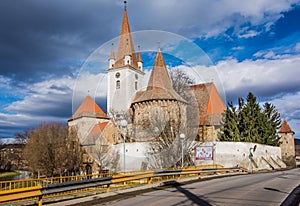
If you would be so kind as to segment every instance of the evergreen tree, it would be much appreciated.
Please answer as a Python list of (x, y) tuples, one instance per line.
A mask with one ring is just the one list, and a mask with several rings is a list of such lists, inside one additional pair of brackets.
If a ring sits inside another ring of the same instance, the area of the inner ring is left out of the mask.
[(219, 136), (220, 141), (240, 141), (240, 136), (238, 126), (238, 118), (237, 114), (236, 107), (234, 107), (232, 102), (229, 102), (227, 108), (227, 109), (224, 115), (224, 126), (222, 132)]
[(238, 108), (233, 106), (232, 102), (228, 103), (227, 111), (225, 112), (223, 121), (224, 123), (221, 134), (219, 136), (220, 141), (233, 141), (252, 142), (270, 145), (275, 146), (279, 146), (280, 140), (277, 134), (277, 130), (281, 124), (280, 115), (274, 105), (267, 102), (263, 105), (262, 109), (251, 91), (247, 96), (246, 101), (242, 98), (238, 98)]
[(278, 130), (281, 124), (280, 115), (275, 106), (268, 102), (266, 102), (263, 106), (263, 113), (266, 119), (266, 122), (268, 126), (268, 130), (266, 132), (268, 137), (267, 142), (264, 143), (267, 144), (276, 146), (279, 146), (280, 142), (280, 140), (277, 134), (277, 128)]
[(240, 122), (239, 123), (239, 127), (241, 136), (241, 140), (245, 141), (246, 142), (258, 142), (260, 137), (259, 133), (258, 124), (260, 120), (260, 114), (261, 112), (259, 104), (256, 100), (256, 97), (250, 92), (247, 97), (246, 99), (247, 103), (245, 104), (243, 99), (240, 100), (239, 107), (240, 107), (239, 118)]

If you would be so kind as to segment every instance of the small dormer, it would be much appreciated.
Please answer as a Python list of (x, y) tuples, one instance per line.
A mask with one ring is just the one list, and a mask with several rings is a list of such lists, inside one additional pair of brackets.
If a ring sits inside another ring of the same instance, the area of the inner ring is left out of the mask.
[(138, 68), (141, 72), (143, 69), (143, 62), (141, 57), (140, 46), (139, 47), (138, 56), (137, 54), (138, 58), (137, 59)]
[(109, 60), (109, 67), (110, 69), (114, 68), (115, 64), (115, 61), (114, 52), (113, 48), (112, 48)]
[(125, 55), (124, 58), (124, 65), (132, 65), (132, 59), (130, 55)]

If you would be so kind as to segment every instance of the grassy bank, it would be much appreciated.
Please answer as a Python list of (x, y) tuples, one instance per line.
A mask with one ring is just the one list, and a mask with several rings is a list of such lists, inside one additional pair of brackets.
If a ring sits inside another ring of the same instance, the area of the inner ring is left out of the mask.
[(12, 177), (20, 175), (21, 173), (13, 171), (8, 171), (10, 172), (0, 172), (0, 180), (5, 179), (12, 178)]

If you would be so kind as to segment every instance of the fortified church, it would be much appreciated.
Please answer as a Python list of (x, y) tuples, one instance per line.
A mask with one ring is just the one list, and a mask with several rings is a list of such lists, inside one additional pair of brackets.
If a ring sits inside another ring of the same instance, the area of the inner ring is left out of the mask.
[[(175, 129), (179, 135), (180, 125), (185, 125), (187, 108), (188, 103), (174, 90), (172, 84), (163, 55), (162, 51), (158, 49), (146, 90), (142, 89), (145, 74), (143, 70), (143, 62), (140, 51), (136, 52), (130, 29), (127, 13), (126, 4), (125, 4), (118, 45), (116, 54), (112, 48), (109, 59), (107, 73), (107, 114), (98, 106), (91, 96), (87, 96), (72, 116), (68, 121), (69, 129), (76, 128), (79, 140), (84, 150), (84, 162), (90, 173), (100, 169), (121, 170), (126, 158), (126, 166), (136, 170), (147, 169), (147, 163), (143, 157), (145, 151), (144, 144), (152, 140), (145, 136), (143, 132), (149, 129), (156, 129), (151, 127), (151, 115), (153, 112), (163, 114), (166, 121), (171, 122), (171, 127)], [(214, 84), (213, 82), (189, 86), (189, 88), (194, 94), (198, 108), (197, 133), (195, 140), (201, 142), (213, 142), (217, 140), (217, 135), (221, 126), (222, 114), (226, 108)], [(120, 125), (121, 120), (126, 120), (127, 125)], [(133, 156), (138, 159), (129, 160)]]

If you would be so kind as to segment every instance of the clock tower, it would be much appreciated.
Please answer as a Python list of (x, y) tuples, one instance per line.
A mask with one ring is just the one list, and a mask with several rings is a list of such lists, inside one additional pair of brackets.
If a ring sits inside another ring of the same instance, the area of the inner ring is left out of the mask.
[(142, 87), (143, 82), (143, 78), (145, 74), (143, 71), (143, 66), (140, 51), (136, 54), (128, 20), (126, 5), (126, 1), (124, 1), (124, 11), (122, 24), (120, 34), (118, 45), (117, 54), (115, 58), (113, 47), (109, 59), (109, 65), (107, 78), (108, 85), (107, 90), (107, 113), (110, 114), (113, 112), (125, 112), (130, 108), (131, 102), (137, 91), (139, 91)]

